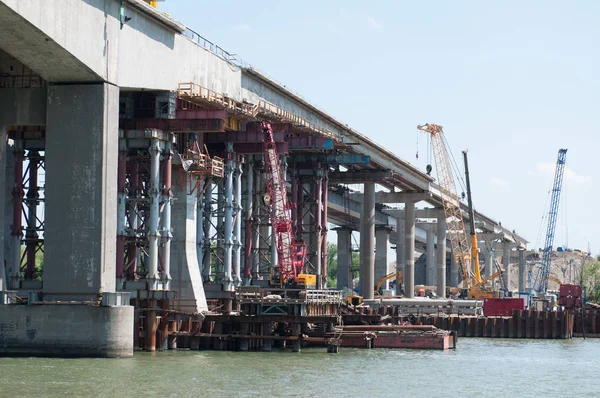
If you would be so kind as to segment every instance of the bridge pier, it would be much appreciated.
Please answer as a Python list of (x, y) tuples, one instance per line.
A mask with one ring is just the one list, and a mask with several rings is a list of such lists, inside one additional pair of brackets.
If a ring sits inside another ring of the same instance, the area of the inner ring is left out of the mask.
[(402, 278), (396, 278), (396, 295), (401, 295), (403, 291), (403, 279), (405, 268), (405, 224), (403, 218), (397, 217), (396, 220), (396, 231), (397, 235), (396, 242), (396, 271), (401, 271)]
[[(389, 243), (390, 228), (387, 226), (381, 226), (375, 228), (375, 239), (376, 243), (375, 256), (375, 268), (374, 283), (377, 284), (380, 279), (388, 274), (388, 259), (387, 254)], [(380, 289), (385, 290), (389, 289), (389, 280), (385, 279)]]
[(426, 276), (426, 280), (425, 285), (430, 286), (435, 285), (435, 260), (434, 256), (435, 242), (435, 235), (433, 225), (428, 225), (426, 229)]
[(375, 249), (374, 241), (375, 237), (375, 183), (371, 182), (364, 182), (364, 196), (360, 235), (361, 240), (360, 251), (360, 293), (364, 299), (372, 299), (374, 296), (374, 275), (375, 257), (374, 255)]
[(352, 230), (345, 227), (336, 228), (337, 236), (337, 289), (352, 288), (351, 261), (352, 263), (351, 238)]
[(446, 297), (446, 238), (447, 228), (445, 215), (437, 218), (437, 242), (436, 253), (437, 275), (437, 295), (441, 297)]
[(519, 292), (526, 292), (528, 288), (527, 283), (527, 270), (525, 258), (525, 250), (518, 250), (519, 272)]
[(511, 267), (510, 263), (511, 251), (511, 244), (508, 242), (502, 242), (503, 256), (503, 264), (505, 271), (502, 276), (509, 292), (511, 289)]

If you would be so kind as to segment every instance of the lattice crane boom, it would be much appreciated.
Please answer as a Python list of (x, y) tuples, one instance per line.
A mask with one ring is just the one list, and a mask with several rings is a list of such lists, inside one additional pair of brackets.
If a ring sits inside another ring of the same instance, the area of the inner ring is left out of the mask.
[(294, 240), (293, 228), (290, 213), (291, 208), (287, 201), (286, 179), (280, 164), (272, 129), (269, 122), (261, 122), (261, 128), (263, 132), (266, 181), (266, 202), (268, 202), (271, 223), (277, 251), (278, 259), (277, 269), (280, 275), (279, 284), (295, 282), (298, 274), (302, 272), (306, 253), (306, 246), (304, 242)]
[(471, 288), (473, 284), (473, 274), (471, 270), (471, 255), (466, 231), (462, 214), (451, 164), (448, 149), (445, 145), (442, 126), (434, 124), (417, 125), (418, 129), (431, 135), (431, 139), (436, 166), (442, 204), (447, 222), (447, 234), (451, 243), (452, 254), (461, 274), (463, 282), (463, 288)]
[(540, 271), (538, 283), (536, 285), (536, 291), (543, 294), (547, 292), (551, 268), (551, 258), (559, 205), (562, 188), (562, 185), (567, 149), (559, 149), (555, 172), (550, 205), (548, 216), (548, 222), (547, 231), (542, 261), (542, 266)]

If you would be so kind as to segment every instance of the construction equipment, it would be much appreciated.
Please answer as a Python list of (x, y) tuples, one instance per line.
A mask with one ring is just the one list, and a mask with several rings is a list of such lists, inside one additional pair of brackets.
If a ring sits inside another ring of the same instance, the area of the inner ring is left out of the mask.
[(470, 230), (471, 246), (471, 259), (474, 266), (474, 277), (475, 281), (481, 281), (481, 278), (479, 264), (479, 254), (477, 236), (475, 228), (474, 215), (474, 210), (472, 202), (469, 171), (468, 165), (467, 150), (463, 150), (463, 154), (465, 170), (468, 203), (469, 217)]
[(445, 139), (442, 126), (434, 124), (417, 125), (418, 129), (430, 134), (438, 177), (438, 181), (442, 203), (447, 222), (448, 234), (451, 244), (452, 254), (462, 277), (462, 286), (459, 296), (477, 300), (489, 297), (494, 297), (494, 293), (486, 284), (502, 273), (503, 270), (497, 272), (492, 276), (482, 281), (479, 267), (477, 238), (474, 221), (474, 210), (472, 204), (468, 166), (467, 151), (463, 151), (466, 175), (471, 235), (471, 248), (467, 236), (451, 164), (449, 152)]
[(451, 246), (452, 254), (462, 277), (462, 291), (470, 289), (473, 284), (473, 273), (471, 270), (471, 255), (467, 238), (462, 214), (459, 199), (456, 193), (456, 187), (449, 156), (448, 149), (445, 143), (442, 126), (435, 124), (427, 124), (417, 126), (418, 129), (431, 135), (431, 139), (438, 177), (438, 181), (443, 208), (447, 223), (447, 231)]
[[(302, 273), (306, 256), (306, 243), (294, 240), (290, 211), (291, 207), (287, 201), (286, 181), (280, 163), (270, 123), (262, 121), (260, 126), (263, 132), (264, 150), (264, 158), (266, 178), (266, 187), (265, 202), (269, 208), (270, 219), (276, 247), (278, 264), (271, 269), (271, 284), (282, 285), (296, 284), (298, 275)], [(304, 277), (302, 281), (306, 282), (308, 278)]]
[(548, 216), (548, 224), (545, 245), (543, 251), (542, 265), (535, 282), (534, 289), (538, 295), (542, 295), (546, 294), (548, 287), (548, 282), (550, 277), (552, 254), (552, 250), (556, 225), (562, 185), (567, 149), (559, 149), (555, 172), (550, 205)]
[(397, 278), (397, 279), (401, 284), (402, 282), (402, 271), (396, 271), (398, 272), (393, 272), (386, 275), (380, 278), (377, 283), (375, 290), (375, 294), (377, 295), (381, 295), (382, 294), (381, 289), (382, 286), (385, 281), (391, 279)]

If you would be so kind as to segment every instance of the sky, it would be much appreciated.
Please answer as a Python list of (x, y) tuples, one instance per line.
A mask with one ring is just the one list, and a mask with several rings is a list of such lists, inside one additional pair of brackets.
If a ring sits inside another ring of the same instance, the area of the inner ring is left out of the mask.
[(529, 248), (542, 247), (546, 228), (542, 218), (548, 210), (548, 192), (551, 188), (558, 149), (567, 148), (566, 168), (555, 245), (588, 250), (588, 244), (596, 255), (600, 249), (600, 213), (595, 206), (599, 197), (600, 119), (600, 53), (597, 46), (600, 39), (600, 2), (594, 1), (376, 1), (237, 1), (167, 0), (158, 7), (225, 50), (237, 55), (345, 123), (383, 145), (407, 161), (424, 170), (427, 163), (428, 139), (416, 130), (417, 125), (429, 122), (443, 125), (446, 137), (457, 163), (462, 164), (461, 150), (468, 149), (474, 206), (478, 210), (516, 231), (530, 241)]

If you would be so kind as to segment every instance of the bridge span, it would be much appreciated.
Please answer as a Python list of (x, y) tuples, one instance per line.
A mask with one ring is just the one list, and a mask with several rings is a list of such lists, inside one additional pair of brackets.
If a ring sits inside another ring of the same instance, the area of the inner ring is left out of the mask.
[[(455, 264), (447, 269), (446, 231), (439, 188), (433, 179), (364, 134), (359, 133), (179, 22), (140, 0), (66, 0), (59, 2), (24, 0), (0, 0), (0, 188), (0, 279), (1, 303), (11, 310), (1, 311), (0, 325), (12, 325), (12, 350), (19, 353), (25, 342), (41, 352), (49, 341), (63, 351), (119, 356), (129, 355), (132, 325), (140, 323), (139, 310), (154, 318), (161, 311), (202, 317), (212, 299), (231, 297), (237, 285), (267, 285), (276, 256), (266, 205), (262, 137), (255, 121), (270, 120), (286, 174), (296, 237), (308, 243), (307, 272), (316, 274), (319, 287), (327, 287), (327, 237), (337, 232), (337, 288), (345, 288), (359, 274), (361, 295), (372, 298), (375, 281), (389, 271), (388, 250), (395, 244), (397, 269), (404, 271), (404, 293), (413, 296), (415, 252), (427, 254), (427, 284), (436, 284), (439, 296), (460, 282)], [(527, 241), (486, 214), (474, 214), (483, 242), (484, 272), (491, 275), (494, 257), (502, 256), (505, 267), (510, 268), (511, 251), (519, 258), (519, 290), (526, 290), (524, 252)], [(92, 330), (104, 323), (113, 325), (90, 337), (104, 346), (91, 348), (89, 341), (75, 341), (63, 326), (77, 316)], [(352, 251), (360, 252), (360, 271), (353, 270)], [(29, 324), (38, 331), (33, 336), (19, 325)], [(53, 322), (28, 321), (32, 316), (45, 317)]]

